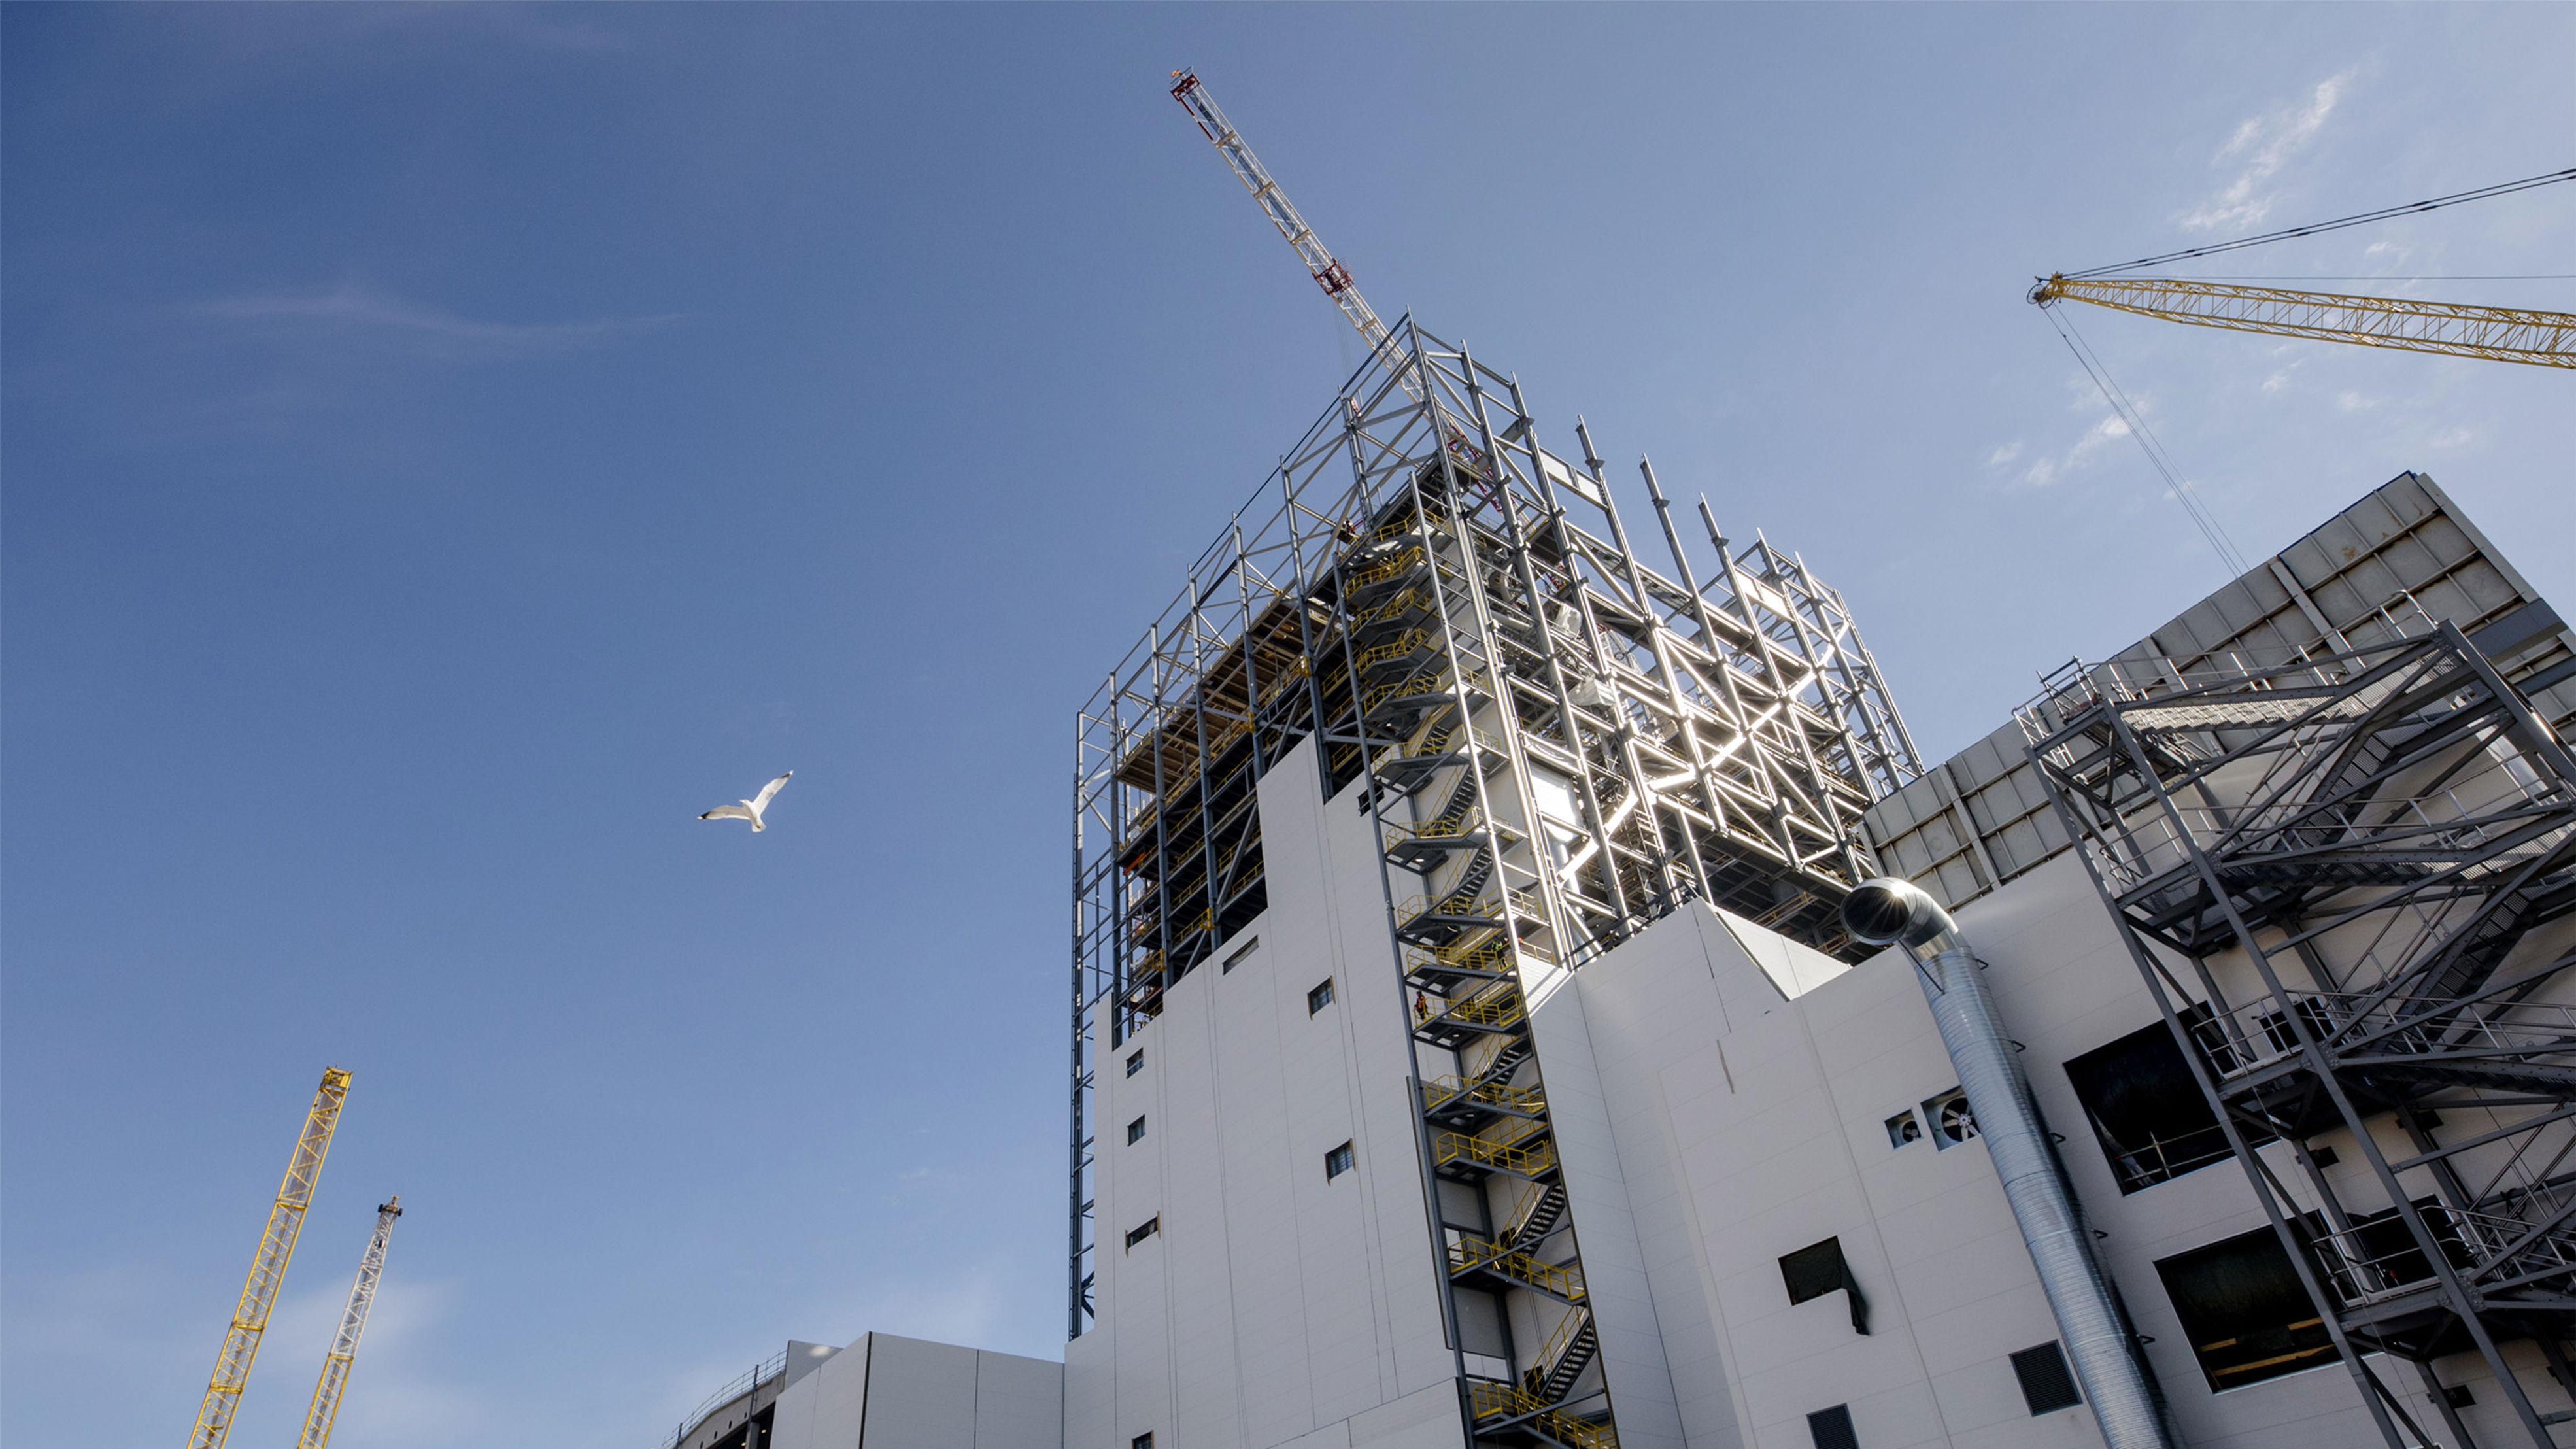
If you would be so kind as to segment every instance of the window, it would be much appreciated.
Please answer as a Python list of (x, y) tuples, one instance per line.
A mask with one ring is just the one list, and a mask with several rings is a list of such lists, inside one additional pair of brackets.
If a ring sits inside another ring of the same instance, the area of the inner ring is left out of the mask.
[(1134, 1437), (1131, 1441), (1131, 1449), (1153, 1449), (1153, 1436), (1151, 1431)]
[(1307, 999), (1310, 1016), (1318, 1013), (1334, 1000), (1333, 981), (1328, 978), (1308, 992)]
[(1138, 1074), (1141, 1070), (1144, 1060), (1144, 1052), (1140, 1049), (1127, 1056), (1125, 1064), (1125, 1074), (1131, 1077)]
[(2159, 1261), (2155, 1265), (2211, 1391), (2221, 1391), (2338, 1361), (2339, 1354), (2273, 1230), (2262, 1228)]
[(1146, 1134), (1146, 1117), (1141, 1115), (1128, 1125), (1126, 1137), (1127, 1142), (1132, 1144), (1142, 1140)]
[(2035, 1416), (2079, 1405), (2083, 1401), (2058, 1343), (2053, 1341), (2008, 1355), (2030, 1413)]
[(1806, 1417), (1814, 1449), (1858, 1449), (1858, 1442), (1848, 1405), (1844, 1404), (1811, 1413)]
[(2229, 1158), (2233, 1152), (2169, 1028), (2159, 1022), (2065, 1062), (2065, 1069), (2124, 1196)]
[(1979, 1135), (1973, 1112), (1962, 1089), (1954, 1088), (1924, 1102), (1921, 1107), (1922, 1117), (1932, 1128), (1931, 1135), (1937, 1149), (1944, 1150), (1951, 1146), (1965, 1143)]
[(1325, 1169), (1328, 1182), (1355, 1167), (1354, 1142), (1346, 1142), (1325, 1154)]
[(1920, 1119), (1913, 1111), (1908, 1110), (1886, 1120), (1885, 1127), (1892, 1148), (1901, 1148), (1922, 1138), (1924, 1134)]
[(1221, 967), (1221, 974), (1227, 973), (1258, 949), (1260, 942), (1256, 935), (1225, 957)]
[(1146, 1239), (1159, 1233), (1159, 1215), (1126, 1232), (1124, 1245), (1130, 1250)]
[(1867, 1303), (1846, 1263), (1837, 1238), (1829, 1238), (1782, 1257), (1779, 1262), (1790, 1301), (1794, 1306), (1839, 1290), (1846, 1293), (1854, 1332), (1867, 1336)]

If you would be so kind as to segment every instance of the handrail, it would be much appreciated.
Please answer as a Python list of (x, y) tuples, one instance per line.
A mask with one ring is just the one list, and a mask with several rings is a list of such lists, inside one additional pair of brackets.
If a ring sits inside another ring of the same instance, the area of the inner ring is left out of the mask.
[(1446, 1076), (1424, 1081), (1423, 1092), (1426, 1109), (1434, 1108), (1462, 1098), (1494, 1107), (1537, 1114), (1546, 1111), (1544, 1095), (1540, 1089), (1517, 1087), (1502, 1083), (1473, 1081), (1453, 1076)]
[(1534, 1124), (1528, 1132), (1505, 1139), (1487, 1139), (1456, 1132), (1443, 1132), (1433, 1139), (1433, 1155), (1435, 1167), (1465, 1159), (1528, 1178), (1555, 1166), (1557, 1161), (1552, 1140), (1542, 1127)]
[(760, 1385), (783, 1374), (786, 1361), (786, 1350), (779, 1352), (729, 1381), (703, 1401), (684, 1418), (679, 1427), (661, 1441), (656, 1449), (675, 1449), (717, 1411), (729, 1403), (755, 1393)]
[(1551, 1404), (1515, 1384), (1482, 1380), (1470, 1382), (1470, 1411), (1478, 1422), (1499, 1418), (1527, 1419), (1543, 1435), (1571, 1449), (1617, 1449), (1617, 1439), (1612, 1426), (1581, 1420), (1554, 1408)]

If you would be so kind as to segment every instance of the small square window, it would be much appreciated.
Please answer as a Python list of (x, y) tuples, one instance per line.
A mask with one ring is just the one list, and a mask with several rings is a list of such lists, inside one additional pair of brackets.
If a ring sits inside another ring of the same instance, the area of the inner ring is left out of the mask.
[(1256, 936), (1247, 940), (1243, 945), (1226, 956), (1222, 961), (1221, 974), (1228, 973), (1258, 949), (1260, 942)]
[(1127, 1056), (1125, 1064), (1125, 1074), (1131, 1077), (1138, 1074), (1142, 1068), (1144, 1060), (1144, 1052), (1140, 1049)]
[(1125, 1247), (1130, 1250), (1148, 1238), (1157, 1235), (1159, 1231), (1159, 1215), (1128, 1231), (1125, 1236)]
[(1924, 1135), (1920, 1119), (1913, 1111), (1908, 1110), (1886, 1120), (1885, 1126), (1892, 1148), (1901, 1148), (1921, 1139)]
[(1325, 1159), (1326, 1176), (1329, 1181), (1354, 1168), (1355, 1164), (1354, 1142), (1346, 1142), (1326, 1153)]
[(1328, 978), (1307, 993), (1310, 1016), (1318, 1013), (1335, 999), (1332, 979)]
[(1134, 1437), (1131, 1441), (1131, 1449), (1153, 1449), (1154, 1436), (1151, 1431)]
[(1848, 1405), (1842, 1404), (1808, 1414), (1807, 1421), (1814, 1449), (1860, 1449)]
[(2083, 1400), (2058, 1343), (2053, 1341), (2008, 1355), (2031, 1415), (2036, 1416), (2080, 1405)]
[(1146, 1134), (1146, 1117), (1141, 1115), (1128, 1125), (1126, 1139), (1128, 1143), (1132, 1144), (1142, 1140)]

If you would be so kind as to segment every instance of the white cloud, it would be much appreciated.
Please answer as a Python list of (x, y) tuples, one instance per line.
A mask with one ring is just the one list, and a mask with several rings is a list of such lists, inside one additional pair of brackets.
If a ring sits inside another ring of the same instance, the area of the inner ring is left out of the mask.
[[(2083, 432), (2062, 451), (2033, 458), (2009, 479), (2009, 486), (2020, 488), (2048, 488), (2090, 465), (2101, 449), (2131, 434), (2131, 426), (2119, 416), (2109, 411), (2100, 393), (2088, 377), (2079, 371), (2068, 380), (2070, 409), (2091, 416)], [(1994, 449), (1987, 459), (1987, 467), (2001, 469), (2020, 461), (2025, 450), (2023, 439)], [(2148, 405), (2143, 398), (2132, 398), (2141, 409)]]
[(469, 318), (437, 307), (415, 303), (348, 282), (326, 289), (269, 292), (215, 300), (198, 308), (204, 315), (231, 320), (300, 323), (393, 333), (431, 342), (510, 352), (552, 350), (583, 345), (678, 320), (677, 314), (564, 323), (508, 323)]
[(2265, 220), (2276, 198), (2266, 184), (2316, 138), (2352, 81), (2355, 72), (2348, 69), (2316, 85), (2303, 101), (2292, 102), (2243, 121), (2211, 161), (2214, 166), (2236, 166), (2236, 174), (2217, 193), (2178, 219), (2181, 225), (2192, 230), (2245, 230)]
[(2345, 390), (2338, 393), (2335, 404), (2340, 411), (2350, 414), (2373, 410), (2381, 406), (2384, 400), (2365, 396), (2353, 390)]
[(2476, 435), (2470, 428), (2456, 427), (2428, 436), (2425, 440), (2426, 446), (2437, 449), (2450, 449), (2465, 445), (2475, 440)]
[(1988, 467), (2000, 467), (2011, 463), (2021, 455), (2024, 445), (2022, 441), (2018, 439), (2006, 444), (1994, 448), (1986, 462)]

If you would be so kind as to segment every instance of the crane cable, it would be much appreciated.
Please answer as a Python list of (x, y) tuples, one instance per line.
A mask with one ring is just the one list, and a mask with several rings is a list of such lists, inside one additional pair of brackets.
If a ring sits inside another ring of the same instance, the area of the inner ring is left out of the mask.
[(2108, 370), (2056, 307), (2043, 309), (2075, 358), (2168, 485), (2169, 493), (2180, 503), (2228, 571), (2231, 580), (2248, 572), (2248, 566), (2224, 529), (2146, 423), (2143, 413), (2109, 375)]
[(2294, 237), (2313, 235), (2368, 223), (2576, 179), (2576, 167), (2413, 203), (2383, 208), (2327, 222), (2306, 225), (2082, 271), (2063, 273), (2066, 280), (2081, 280), (2129, 270), (2231, 251)]

